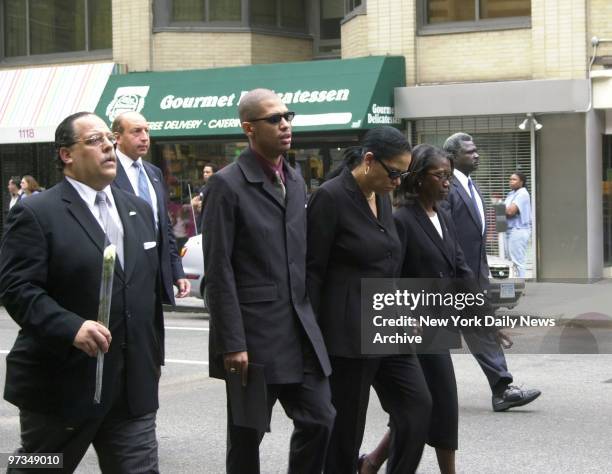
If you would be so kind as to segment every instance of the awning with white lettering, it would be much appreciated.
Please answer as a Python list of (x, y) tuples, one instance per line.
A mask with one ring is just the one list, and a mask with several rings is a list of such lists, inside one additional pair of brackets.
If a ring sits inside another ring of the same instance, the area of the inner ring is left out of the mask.
[(94, 111), (114, 66), (113, 62), (65, 66), (11, 69), (0, 71), (0, 143), (18, 143), (53, 142), (56, 127), (66, 116), (79, 111)]
[(148, 119), (152, 137), (176, 137), (242, 135), (237, 110), (241, 96), (253, 88), (262, 87), (275, 90), (290, 110), (297, 112), (292, 126), (295, 132), (306, 131), (311, 132), (353, 130), (365, 129), (384, 124), (397, 125), (402, 121), (394, 117), (393, 100), (394, 88), (405, 86), (405, 63), (403, 57), (368, 57), (353, 59), (283, 63), (227, 68), (170, 72), (132, 73), (111, 76), (96, 110), (97, 114), (111, 122), (119, 114), (126, 111), (138, 111)]

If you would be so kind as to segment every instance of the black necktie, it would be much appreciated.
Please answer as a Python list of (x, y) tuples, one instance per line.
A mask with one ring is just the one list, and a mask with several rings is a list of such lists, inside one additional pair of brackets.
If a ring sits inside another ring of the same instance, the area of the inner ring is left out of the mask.
[(468, 178), (468, 187), (470, 191), (471, 199), (474, 210), (478, 219), (478, 223), (480, 224), (480, 229), (482, 234), (482, 220), (479, 208), (473, 183), (471, 179), (472, 178)]

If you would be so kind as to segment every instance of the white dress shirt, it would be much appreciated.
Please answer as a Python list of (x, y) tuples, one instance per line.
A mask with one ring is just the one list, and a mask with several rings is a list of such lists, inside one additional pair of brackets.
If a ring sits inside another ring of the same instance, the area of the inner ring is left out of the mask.
[[(99, 210), (95, 203), (96, 196), (98, 191), (81, 182), (78, 181), (70, 177), (66, 176), (67, 181), (72, 185), (86, 204), (103, 231), (105, 231), (104, 225), (100, 218)], [(111, 186), (109, 185), (102, 190), (108, 197), (108, 210), (110, 216), (119, 229), (121, 238), (122, 240), (125, 232), (115, 204), (114, 197), (111, 191)]]
[[(460, 171), (455, 168), (454, 171), (454, 176), (464, 188), (469, 198), (471, 198), (471, 193), (468, 182), (470, 178)], [(481, 234), (484, 234), (485, 220), (483, 203), (477, 190), (473, 182), (474, 190), (474, 194), (480, 216), (482, 225)]]
[[(142, 166), (142, 158), (139, 157), (138, 160), (132, 160), (131, 158), (124, 154), (117, 148), (115, 151), (120, 163), (123, 167), (136, 195), (140, 197), (138, 184), (139, 178), (139, 171), (137, 167), (133, 166), (134, 162), (139, 162)], [(158, 219), (158, 208), (157, 197), (153, 186), (143, 166), (143, 171), (147, 181), (149, 192), (151, 198), (156, 226), (159, 226)]]

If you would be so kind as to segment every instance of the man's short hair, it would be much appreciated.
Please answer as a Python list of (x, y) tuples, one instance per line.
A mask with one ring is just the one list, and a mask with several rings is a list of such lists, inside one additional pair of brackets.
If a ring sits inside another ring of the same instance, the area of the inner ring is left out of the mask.
[(216, 173), (218, 170), (216, 165), (208, 162), (203, 165), (202, 170), (204, 170), (204, 168), (209, 167), (211, 168), (213, 173)]
[(68, 116), (57, 126), (55, 133), (55, 140), (54, 145), (57, 152), (57, 161), (58, 169), (62, 170), (65, 165), (59, 154), (59, 149), (63, 147), (68, 147), (74, 144), (77, 139), (75, 135), (74, 122), (82, 117), (89, 115), (96, 115), (90, 112), (81, 111)]
[(11, 176), (9, 179), (9, 183), (11, 183), (17, 187), (19, 188), (20, 186), (21, 178), (18, 176)]
[(448, 154), (448, 158), (454, 161), (456, 157), (462, 146), (461, 143), (466, 142), (473, 141), (473, 137), (468, 134), (463, 132), (459, 132), (454, 134), (447, 138), (443, 146), (444, 151)]
[(263, 88), (258, 88), (250, 91), (241, 98), (238, 110), (239, 116), (241, 122), (249, 121), (251, 119), (259, 118), (257, 116), (260, 110), (260, 103), (264, 100), (272, 98), (278, 98), (277, 94), (271, 90)]
[(111, 125), (111, 132), (121, 135), (125, 130), (123, 126), (123, 119), (122, 114), (119, 114), (113, 121)]

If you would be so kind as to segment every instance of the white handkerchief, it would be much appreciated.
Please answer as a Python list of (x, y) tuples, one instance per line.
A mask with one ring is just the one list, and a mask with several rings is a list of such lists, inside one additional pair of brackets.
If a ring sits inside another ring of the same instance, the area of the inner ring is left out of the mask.
[(129, 216), (133, 216), (137, 214), (135, 211), (129, 211)]
[(146, 250), (156, 247), (156, 245), (157, 245), (155, 241), (150, 241), (152, 242), (145, 242), (143, 243), (145, 251)]

